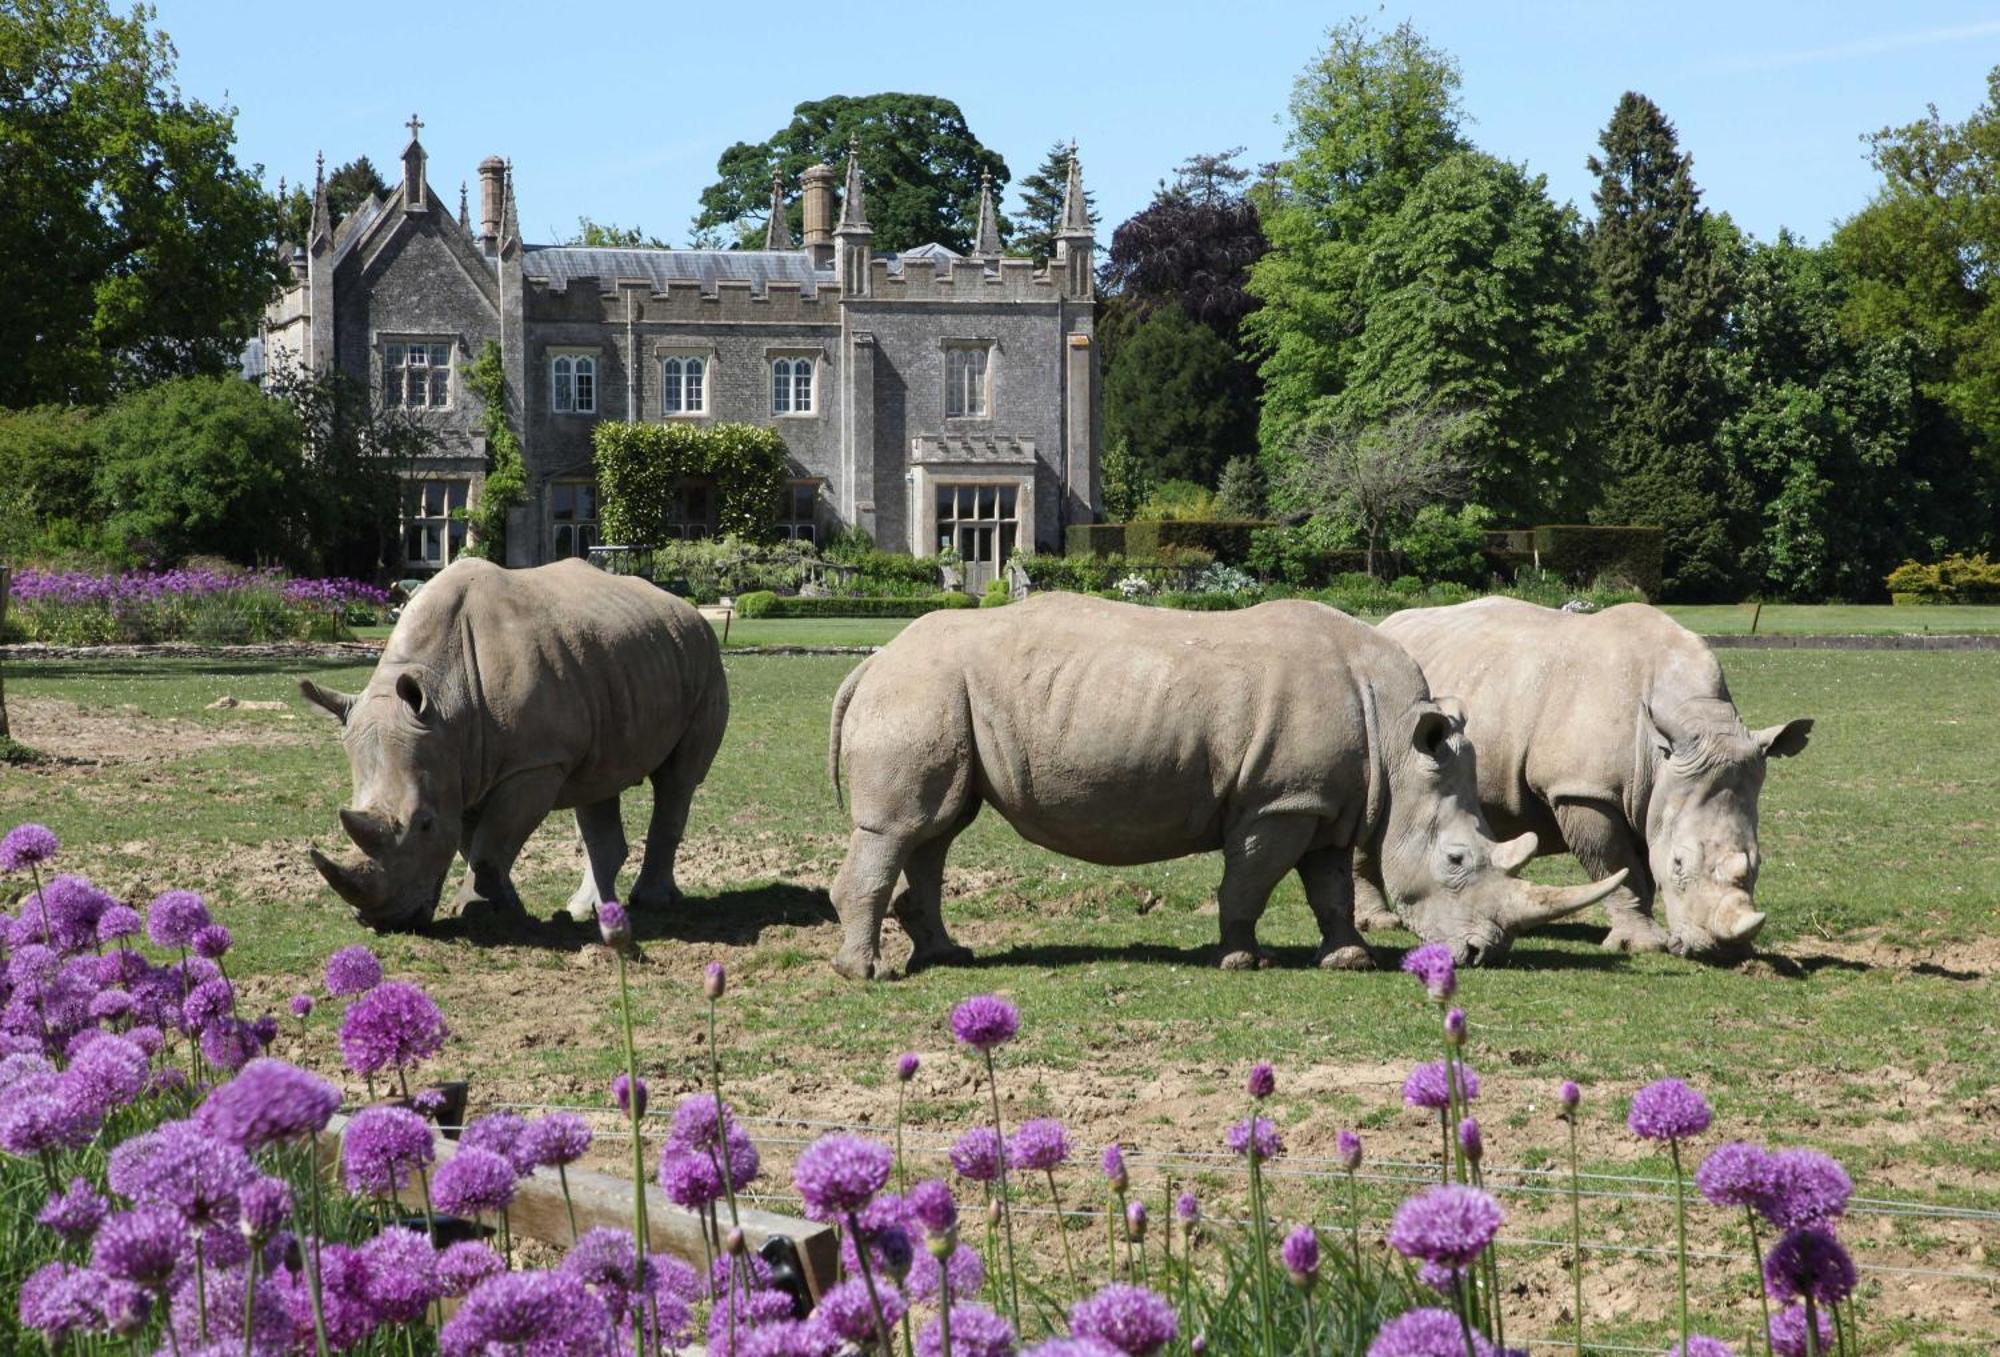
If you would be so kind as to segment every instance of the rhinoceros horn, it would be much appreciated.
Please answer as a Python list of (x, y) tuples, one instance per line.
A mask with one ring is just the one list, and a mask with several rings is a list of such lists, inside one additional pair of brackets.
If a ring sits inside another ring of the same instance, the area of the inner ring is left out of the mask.
[(363, 887), (355, 870), (333, 860), (314, 848), (309, 848), (309, 856), (314, 866), (332, 889), (345, 901), (357, 910), (371, 909), (377, 903)]
[(1716, 914), (1715, 936), (1727, 943), (1745, 944), (1754, 939), (1766, 921), (1766, 915), (1754, 909), (1748, 893), (1739, 889), (1728, 892)]
[(340, 822), (350, 838), (362, 852), (376, 858), (394, 837), (396, 826), (386, 817), (374, 812), (342, 808), (339, 812)]
[(300, 679), (298, 686), (303, 696), (332, 715), (344, 725), (354, 705), (359, 700), (357, 696), (338, 692), (324, 687), (308, 679)]
[(1517, 881), (1510, 883), (1512, 893), (1504, 905), (1500, 922), (1510, 934), (1525, 932), (1575, 912), (1608, 896), (1622, 884), (1628, 875), (1628, 869), (1621, 869), (1610, 876), (1592, 883), (1567, 887), (1560, 887)]

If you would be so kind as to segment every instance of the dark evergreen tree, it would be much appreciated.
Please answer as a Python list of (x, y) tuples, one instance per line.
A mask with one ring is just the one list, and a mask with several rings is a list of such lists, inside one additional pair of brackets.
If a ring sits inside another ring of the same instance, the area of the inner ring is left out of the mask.
[(1598, 214), (1587, 235), (1598, 303), (1602, 352), (1597, 389), (1605, 491), (1595, 517), (1603, 522), (1658, 525), (1665, 530), (1664, 592), (1675, 599), (1735, 597), (1742, 587), (1742, 550), (1751, 534), (1746, 487), (1735, 477), (1715, 438), (1725, 410), (1719, 358), (1732, 284), (1674, 127), (1652, 100), (1628, 91), (1621, 99), (1588, 166), (1600, 181), (1593, 197)]
[(1190, 318), (1177, 304), (1160, 304), (1122, 342), (1104, 380), (1105, 437), (1112, 442), (1122, 441), (1153, 481), (1182, 480), (1213, 488), (1226, 462), (1254, 449), (1255, 408), (1242, 389), (1242, 365), (1234, 350), (1214, 331)]
[[(1021, 207), (1016, 217), (1016, 227), (1009, 243), (1009, 253), (1020, 257), (1045, 258), (1052, 256), (1061, 215), (1072, 148), (1068, 143), (1058, 141), (1051, 148), (1038, 168), (1020, 181)], [(1098, 221), (1094, 194), (1086, 189), (1084, 196), (1088, 218), (1094, 227)]]

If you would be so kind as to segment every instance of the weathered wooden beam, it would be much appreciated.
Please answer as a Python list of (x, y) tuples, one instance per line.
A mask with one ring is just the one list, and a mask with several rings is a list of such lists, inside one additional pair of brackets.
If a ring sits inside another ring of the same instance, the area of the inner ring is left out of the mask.
[[(800, 1255), (810, 1289), (815, 1299), (838, 1279), (838, 1239), (831, 1226), (751, 1208), (739, 1208), (739, 1218), (748, 1246), (755, 1252), (771, 1237), (788, 1237)], [(558, 1175), (553, 1170), (541, 1169), (517, 1182), (508, 1220), (513, 1233), (563, 1247), (570, 1242), (569, 1216)], [(627, 1179), (593, 1170), (569, 1168), (567, 1178), (579, 1233), (600, 1227), (630, 1231), (633, 1218), (632, 1186)], [(646, 1185), (648, 1225), (653, 1251), (670, 1253), (702, 1267), (707, 1256), (700, 1217), (672, 1203), (658, 1186)], [(318, 1140), (321, 1164), (337, 1164), (348, 1117), (337, 1114)], [(403, 1206), (419, 1214), (425, 1206), (421, 1187), (415, 1180), (398, 1197)], [(440, 1135), (435, 1142), (438, 1164), (450, 1160), (458, 1146)]]

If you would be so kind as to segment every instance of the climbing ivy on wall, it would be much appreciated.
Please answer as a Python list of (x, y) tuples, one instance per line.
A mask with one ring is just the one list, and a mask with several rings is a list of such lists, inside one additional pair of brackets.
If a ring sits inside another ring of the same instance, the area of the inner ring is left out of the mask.
[(622, 545), (657, 546), (667, 541), (677, 517), (680, 487), (689, 479), (708, 481), (716, 501), (715, 530), (719, 535), (762, 540), (770, 535), (786, 473), (787, 453), (783, 439), (772, 429), (747, 424), (721, 423), (705, 427), (682, 423), (644, 424), (602, 421), (592, 432), (603, 541)]
[(527, 502), (526, 473), (519, 440), (507, 419), (507, 387), (499, 345), (489, 340), (467, 373), (466, 384), (482, 403), (481, 423), (487, 439), (488, 463), (479, 501), (466, 512), (471, 535), (465, 554), (505, 563), (508, 512)]

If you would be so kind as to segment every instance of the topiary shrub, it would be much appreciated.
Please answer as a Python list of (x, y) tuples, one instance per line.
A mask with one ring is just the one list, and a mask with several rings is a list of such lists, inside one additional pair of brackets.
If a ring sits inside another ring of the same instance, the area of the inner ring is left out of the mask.
[(758, 619), (771, 616), (779, 596), (768, 590), (756, 590), (741, 595), (735, 598), (735, 609), (738, 615), (746, 619)]
[(715, 533), (763, 542), (772, 536), (775, 508), (786, 476), (787, 450), (775, 430), (746, 424), (722, 423), (707, 427), (675, 422), (653, 424), (606, 421), (597, 424), (592, 435), (603, 536), (606, 542), (652, 546), (670, 541), (677, 526), (679, 493), (687, 480), (703, 480), (712, 483), (716, 509)]
[(1956, 553), (1930, 565), (1908, 560), (1889, 574), (1885, 581), (1896, 605), (1975, 604), (2000, 602), (2000, 564), (1990, 560), (1985, 553), (1974, 555)]

